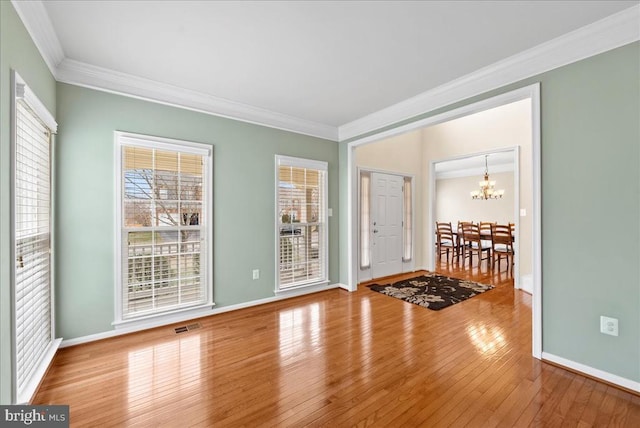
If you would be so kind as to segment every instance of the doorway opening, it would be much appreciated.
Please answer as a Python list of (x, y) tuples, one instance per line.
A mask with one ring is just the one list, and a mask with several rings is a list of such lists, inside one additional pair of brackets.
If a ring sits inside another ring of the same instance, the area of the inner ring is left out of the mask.
[[(531, 223), (531, 265), (530, 288), (533, 296), (532, 325), (533, 357), (541, 358), (542, 332), (541, 285), (540, 162), (540, 91), (539, 84), (535, 84), (455, 109), (348, 143), (347, 150), (348, 202), (348, 259), (347, 288), (352, 291), (356, 291), (358, 284), (358, 261), (359, 254), (358, 237), (358, 163), (359, 151), (372, 143), (404, 139), (420, 141), (429, 128), (435, 125), (444, 124), (460, 118), (470, 118), (502, 106), (523, 101), (528, 104), (530, 109), (527, 136), (530, 145), (528, 150), (520, 149), (518, 165), (520, 178), (527, 177), (531, 194), (530, 208), (526, 208), (527, 218)], [(462, 143), (454, 146), (459, 151), (447, 154), (432, 154), (427, 156), (424, 143), (415, 143), (422, 152), (412, 158), (403, 157), (405, 162), (421, 162), (420, 173), (416, 174), (415, 205), (416, 243), (414, 251), (416, 270), (432, 270), (434, 240), (432, 223), (436, 220), (431, 213), (429, 198), (433, 196), (435, 190), (430, 187), (433, 162), (471, 153), (476, 154), (494, 150), (505, 150), (521, 145), (512, 143), (496, 145), (481, 149), (473, 142), (468, 146)], [(398, 157), (397, 150), (392, 150), (389, 160)], [(431, 148), (440, 148), (440, 144), (431, 144)], [(527, 161), (528, 168), (524, 168), (523, 159)], [(518, 254), (525, 248), (521, 245)], [(521, 179), (520, 188), (524, 185)]]
[[(475, 223), (488, 222), (505, 225), (514, 224), (514, 265), (511, 271), (515, 287), (532, 294), (531, 273), (531, 222), (525, 218), (531, 207), (531, 189), (530, 180), (524, 179), (521, 186), (520, 163), (520, 145), (505, 148), (452, 157), (444, 159), (431, 161), (429, 188), (429, 206), (428, 211), (432, 230), (431, 234), (435, 236), (435, 222), (450, 222), (455, 229), (458, 221), (471, 221)], [(477, 190), (486, 170), (491, 173), (490, 179), (495, 182), (496, 193), (501, 192), (499, 197), (487, 199), (473, 198), (470, 194)], [(427, 265), (435, 268), (437, 252), (433, 251)], [(526, 171), (530, 170), (528, 159), (522, 159)]]

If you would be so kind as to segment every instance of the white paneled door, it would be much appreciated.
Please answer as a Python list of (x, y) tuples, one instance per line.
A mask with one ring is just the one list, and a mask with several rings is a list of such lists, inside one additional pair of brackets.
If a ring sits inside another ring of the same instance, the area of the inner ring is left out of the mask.
[(373, 242), (372, 255), (372, 277), (377, 278), (392, 275), (402, 272), (403, 241), (402, 236), (403, 228), (402, 224), (403, 202), (403, 177), (394, 175), (379, 173), (371, 173), (371, 214)]

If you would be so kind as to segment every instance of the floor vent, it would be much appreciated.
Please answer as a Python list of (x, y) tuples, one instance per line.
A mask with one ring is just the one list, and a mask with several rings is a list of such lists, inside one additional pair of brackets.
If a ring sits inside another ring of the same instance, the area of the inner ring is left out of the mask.
[(190, 332), (192, 330), (201, 328), (201, 325), (198, 323), (193, 323), (195, 324), (191, 324), (187, 325), (187, 328)]
[(184, 326), (178, 327), (174, 329), (176, 334), (187, 332), (192, 330), (201, 328), (200, 324), (198, 323), (193, 323), (195, 324), (190, 324), (186, 326)]

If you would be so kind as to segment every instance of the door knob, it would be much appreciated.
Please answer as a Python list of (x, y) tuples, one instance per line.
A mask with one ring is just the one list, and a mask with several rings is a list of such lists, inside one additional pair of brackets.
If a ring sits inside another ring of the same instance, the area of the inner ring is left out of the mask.
[(378, 231), (379, 230), (375, 229), (374, 228), (373, 233), (378, 233)]

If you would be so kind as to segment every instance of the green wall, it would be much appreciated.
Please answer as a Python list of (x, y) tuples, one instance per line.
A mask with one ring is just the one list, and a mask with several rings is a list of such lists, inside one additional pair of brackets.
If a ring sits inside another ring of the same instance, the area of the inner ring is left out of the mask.
[[(112, 330), (111, 324), (114, 320), (114, 225), (115, 219), (114, 190), (115, 185), (114, 134), (115, 130), (187, 140), (213, 145), (214, 243), (213, 253), (214, 299), (218, 307), (272, 297), (275, 286), (275, 154), (287, 155), (328, 161), (329, 165), (329, 205), (334, 214), (329, 220), (330, 260), (330, 283), (338, 283), (338, 259), (338, 146), (335, 142), (259, 126), (66, 84), (57, 84), (57, 100), (59, 131), (57, 141), (56, 290), (57, 335), (69, 339)], [(252, 269), (260, 269), (260, 280), (252, 280)]]
[(11, 103), (11, 85), (10, 70), (15, 69), (54, 116), (56, 91), (55, 81), (10, 2), (0, 0), (0, 173), (0, 372), (0, 404), (10, 403), (12, 379), (11, 368), (11, 288), (11, 261), (10, 257), (11, 247), (10, 233), (11, 223), (10, 215), (11, 207), (10, 181), (11, 161), (10, 117)]
[[(640, 43), (636, 42), (449, 106), (355, 137), (351, 141), (447, 111), (537, 82), (541, 83), (542, 253), (543, 351), (635, 381), (640, 381)], [(599, 333), (599, 315), (605, 315), (620, 319), (620, 333), (617, 338)], [(341, 232), (346, 230), (347, 214), (341, 216)], [(348, 265), (347, 254), (341, 253), (341, 267)], [(346, 142), (341, 143), (341, 157), (346, 157)], [(346, 175), (346, 162), (341, 162), (341, 177)], [(341, 270), (341, 280), (346, 283), (346, 271)]]
[[(0, 403), (9, 403), (11, 394), (10, 239), (10, 139), (9, 135), (10, 69), (16, 69), (55, 116), (59, 124), (56, 153), (56, 270), (58, 335), (68, 339), (112, 330), (114, 293), (114, 169), (113, 130), (119, 130), (201, 142), (214, 145), (214, 299), (219, 307), (273, 296), (274, 281), (274, 154), (281, 154), (329, 161), (329, 204), (335, 214), (330, 220), (330, 281), (347, 283), (347, 149), (343, 144), (64, 84), (57, 85), (9, 1), (0, 1), (0, 336)], [(542, 124), (543, 351), (636, 381), (640, 379), (640, 43), (634, 43), (393, 125), (388, 129), (537, 82), (541, 82)], [(600, 314), (620, 319), (620, 337), (605, 336), (597, 332)], [(261, 280), (251, 281), (251, 269), (261, 269)]]
[[(640, 54), (640, 44), (636, 43), (547, 73), (542, 81), (542, 207), (543, 239), (543, 350), (635, 381), (640, 381)], [(620, 336), (616, 338), (599, 333), (599, 315), (606, 315), (619, 319)]]

